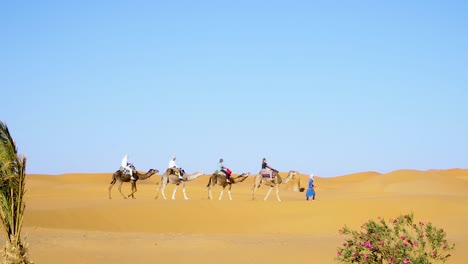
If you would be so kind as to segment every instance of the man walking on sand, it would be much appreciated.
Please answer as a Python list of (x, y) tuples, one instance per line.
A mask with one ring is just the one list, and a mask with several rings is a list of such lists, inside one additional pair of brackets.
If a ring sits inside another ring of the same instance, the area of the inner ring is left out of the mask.
[(314, 179), (314, 175), (312, 172), (309, 177), (308, 188), (306, 192), (306, 200), (308, 201), (311, 196), (313, 201), (314, 199), (315, 201)]

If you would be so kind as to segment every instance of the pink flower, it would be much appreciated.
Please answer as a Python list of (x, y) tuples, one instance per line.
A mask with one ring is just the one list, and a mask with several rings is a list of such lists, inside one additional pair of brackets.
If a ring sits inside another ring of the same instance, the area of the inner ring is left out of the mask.
[(374, 247), (370, 241), (371, 240), (367, 240), (365, 243), (365, 247), (367, 247), (371, 249), (374, 249)]
[(369, 255), (367, 254), (365, 254), (365, 259), (368, 260), (369, 259)]
[(405, 247), (408, 245), (405, 241), (403, 244), (404, 248)]
[(379, 246), (380, 245), (383, 245), (385, 243), (382, 241), (378, 241)]
[(407, 258), (405, 258), (403, 262), (405, 264), (411, 263), (410, 262), (408, 258)]
[(436, 257), (437, 253), (436, 249), (435, 252), (434, 250), (431, 254), (432, 257)]
[(416, 241), (412, 243), (413, 247), (418, 247), (418, 242)]
[(407, 238), (405, 236), (401, 236), (401, 240), (405, 240)]
[(339, 250), (337, 253), (337, 256), (341, 256), (341, 252)]
[(389, 264), (392, 264), (393, 262), (393, 257), (390, 257), (390, 259), (388, 261)]
[(344, 244), (343, 242), (343, 246), (347, 247), (345, 246), (349, 245), (345, 242)]
[(421, 222), (420, 220), (419, 225), (424, 226), (424, 222)]

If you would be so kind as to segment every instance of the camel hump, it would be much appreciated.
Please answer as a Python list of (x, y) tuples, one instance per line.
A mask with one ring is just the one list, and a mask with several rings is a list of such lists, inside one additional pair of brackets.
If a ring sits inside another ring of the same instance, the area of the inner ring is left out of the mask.
[(222, 171), (216, 170), (214, 174), (218, 176), (219, 178), (219, 176), (226, 177), (226, 174)]

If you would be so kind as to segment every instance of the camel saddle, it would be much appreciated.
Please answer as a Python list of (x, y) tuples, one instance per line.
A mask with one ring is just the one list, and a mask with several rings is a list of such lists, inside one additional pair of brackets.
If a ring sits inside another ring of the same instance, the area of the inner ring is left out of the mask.
[(181, 168), (169, 168), (166, 170), (166, 174), (170, 175), (171, 174), (177, 175), (177, 176), (181, 175), (181, 176), (185, 175), (185, 171)]
[[(126, 168), (125, 168), (122, 166), (121, 165), (119, 169), (122, 173), (123, 174), (130, 174), (130, 171)], [(134, 169), (134, 166), (132, 165), (129, 166), (133, 169)]]
[(273, 171), (267, 170), (268, 169), (263, 169), (260, 171), (260, 175), (261, 174), (263, 178), (270, 178), (270, 175), (272, 175)]
[(217, 175), (226, 177), (231, 175), (232, 173), (233, 172), (229, 169), (227, 169), (226, 173), (227, 171), (228, 175), (222, 171), (218, 170), (215, 171), (215, 175), (216, 173)]

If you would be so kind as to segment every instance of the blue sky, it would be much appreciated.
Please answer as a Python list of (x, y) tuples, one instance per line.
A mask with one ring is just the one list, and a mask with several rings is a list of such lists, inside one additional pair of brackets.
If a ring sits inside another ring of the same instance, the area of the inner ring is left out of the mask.
[(468, 5), (465, 1), (15, 1), (0, 3), (0, 120), (6, 122), (22, 153), (28, 157), (28, 172), (54, 174), (73, 172), (112, 172), (117, 169), (124, 154), (143, 172), (151, 168), (164, 170), (171, 156), (176, 154), (178, 163), (189, 172), (197, 171), (213, 172), (220, 157), (235, 173), (258, 172), (263, 157), (267, 158), (270, 165), (281, 171), (295, 170), (327, 177), (369, 170), (385, 173), (397, 169), (429, 169), (468, 168), (468, 128)]

